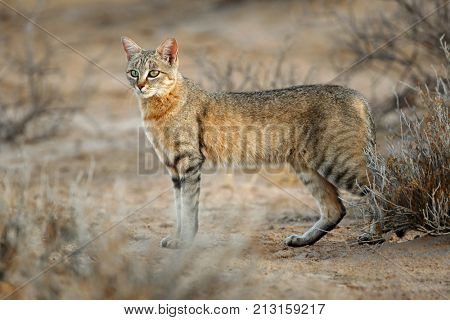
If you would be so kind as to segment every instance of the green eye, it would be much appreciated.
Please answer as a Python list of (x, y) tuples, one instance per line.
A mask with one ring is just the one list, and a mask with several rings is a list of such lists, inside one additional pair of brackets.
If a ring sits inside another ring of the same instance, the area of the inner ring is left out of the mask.
[(152, 70), (148, 73), (148, 77), (154, 78), (158, 76), (160, 73), (160, 71), (156, 70)]
[(131, 70), (130, 73), (131, 77), (136, 78), (138, 78), (139, 74), (137, 70)]

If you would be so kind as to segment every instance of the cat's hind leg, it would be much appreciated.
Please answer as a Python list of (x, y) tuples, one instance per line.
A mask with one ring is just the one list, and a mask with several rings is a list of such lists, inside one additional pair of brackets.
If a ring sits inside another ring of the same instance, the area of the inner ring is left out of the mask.
[(296, 170), (299, 177), (304, 184), (314, 197), (320, 209), (320, 219), (308, 230), (302, 235), (291, 235), (285, 239), (285, 244), (289, 246), (298, 247), (314, 244), (336, 226), (346, 214), (345, 208), (338, 196), (337, 188), (320, 175), (317, 171), (309, 168), (301, 168), (301, 170)]

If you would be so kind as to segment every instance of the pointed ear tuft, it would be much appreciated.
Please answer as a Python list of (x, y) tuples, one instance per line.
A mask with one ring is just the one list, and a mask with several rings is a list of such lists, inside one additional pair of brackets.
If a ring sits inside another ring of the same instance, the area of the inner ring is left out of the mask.
[(177, 42), (175, 38), (170, 38), (161, 43), (162, 44), (158, 47), (157, 51), (161, 56), (162, 58), (172, 65), (177, 62), (178, 50), (178, 46)]
[(135, 42), (130, 39), (126, 37), (123, 37), (121, 38), (123, 47), (127, 55), (127, 59), (130, 60), (132, 56), (141, 52), (142, 50)]

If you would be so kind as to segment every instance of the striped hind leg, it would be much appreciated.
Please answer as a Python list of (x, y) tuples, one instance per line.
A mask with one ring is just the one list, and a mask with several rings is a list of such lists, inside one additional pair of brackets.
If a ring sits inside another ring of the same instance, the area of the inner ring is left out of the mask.
[[(337, 186), (345, 189), (355, 195), (369, 197), (367, 201), (374, 201), (369, 194), (370, 190), (371, 173), (367, 171), (365, 162), (361, 161), (361, 165), (355, 165), (351, 166), (347, 164), (347, 166), (343, 166), (345, 169), (336, 175), (331, 175), (326, 177)], [(386, 241), (382, 236), (382, 228), (380, 220), (380, 217), (369, 216), (369, 229), (358, 236), (358, 242), (361, 244), (376, 244)]]
[(298, 176), (314, 197), (320, 209), (320, 219), (308, 230), (302, 235), (292, 235), (286, 238), (285, 242), (288, 246), (299, 247), (313, 244), (334, 228), (342, 219), (346, 215), (346, 210), (338, 196), (337, 188), (320, 175), (317, 171), (309, 168), (302, 168), (301, 170), (297, 170)]

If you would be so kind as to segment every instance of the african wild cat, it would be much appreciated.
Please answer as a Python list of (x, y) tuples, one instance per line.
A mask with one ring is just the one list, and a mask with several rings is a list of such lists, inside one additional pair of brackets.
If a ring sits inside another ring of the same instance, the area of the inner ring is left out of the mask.
[(178, 45), (174, 38), (166, 40), (155, 50), (144, 50), (131, 40), (124, 37), (122, 42), (128, 58), (127, 77), (138, 96), (146, 133), (160, 159), (166, 166), (172, 178), (176, 199), (177, 225), (175, 235), (164, 238), (161, 242), (161, 247), (176, 248), (190, 245), (198, 231), (198, 212), (201, 169), (204, 164), (228, 166), (252, 166), (260, 164), (290, 164), (315, 198), (320, 208), (321, 217), (304, 235), (292, 235), (286, 238), (285, 243), (290, 246), (312, 245), (337, 225), (347, 212), (338, 196), (338, 187), (357, 193), (368, 183), (365, 152), (365, 148), (375, 148), (375, 132), (367, 101), (361, 94), (354, 90), (334, 85), (305, 85), (276, 90), (253, 92), (208, 92), (182, 76), (178, 69)]

